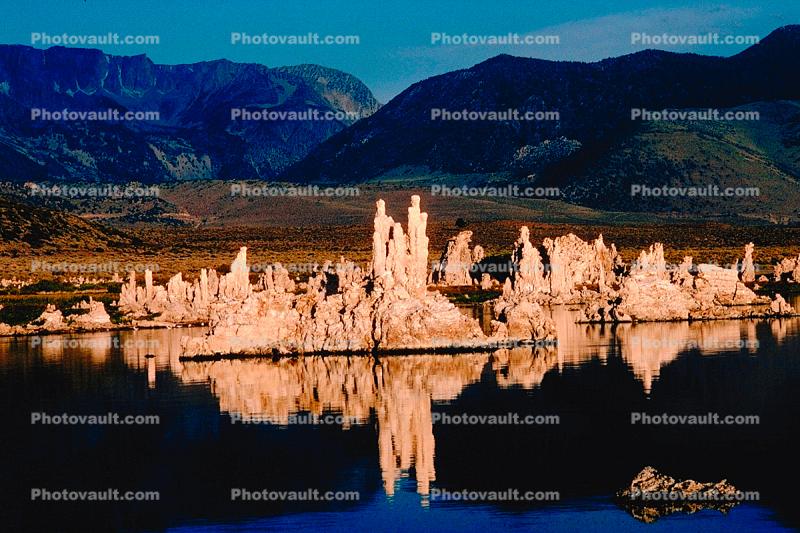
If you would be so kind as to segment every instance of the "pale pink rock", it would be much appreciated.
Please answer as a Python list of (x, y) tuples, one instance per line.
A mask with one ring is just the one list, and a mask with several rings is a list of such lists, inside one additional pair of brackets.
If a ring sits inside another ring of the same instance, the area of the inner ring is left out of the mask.
[(587, 243), (572, 233), (555, 239), (545, 239), (543, 244), (546, 250), (549, 263), (549, 279), (550, 295), (565, 301), (575, 298), (575, 294), (586, 287), (601, 293), (606, 292), (609, 286), (616, 283), (615, 269), (619, 266), (621, 261), (614, 245), (609, 249), (605, 244), (601, 235), (592, 243)]
[(800, 281), (800, 254), (797, 258), (789, 257), (782, 259), (774, 268), (774, 281), (779, 282), (783, 281), (783, 276), (788, 273), (790, 280), (797, 282)]
[[(427, 291), (428, 238), (426, 234), (427, 214), (420, 211), (419, 197), (412, 196), (407, 233), (386, 214), (384, 201), (377, 201), (373, 237), (373, 254), (369, 272), (365, 273), (351, 263), (341, 260), (335, 265), (328, 263), (307, 282), (304, 293), (295, 295), (274, 278), (262, 277), (256, 288), (240, 299), (220, 298), (211, 305), (209, 336), (202, 338), (186, 338), (183, 353), (190, 355), (221, 353), (247, 353), (346, 352), (381, 350), (419, 350), (441, 348), (471, 349), (495, 345), (504, 338), (486, 337), (477, 321), (464, 315), (441, 294)], [(537, 305), (514, 310), (510, 306), (504, 315), (515, 321), (505, 332), (515, 339), (530, 340), (538, 335), (554, 337), (554, 328)], [(243, 250), (237, 258), (237, 271), (247, 272), (246, 255)], [(220, 293), (225, 293), (232, 284), (220, 282)]]
[(479, 245), (475, 245), (472, 252), (472, 263), (477, 264), (483, 261), (486, 256), (485, 251), (483, 247)]
[(494, 314), (502, 322), (494, 325), (493, 335), (514, 338), (555, 339), (555, 323), (546, 316), (537, 300), (540, 294), (547, 290), (547, 281), (544, 274), (544, 269), (539, 252), (534, 248), (529, 239), (529, 229), (523, 226), (512, 250), (512, 274), (505, 282), (502, 295), (494, 304)]
[(637, 260), (632, 264), (630, 272), (631, 276), (647, 276), (656, 279), (669, 279), (666, 267), (666, 263), (664, 255), (663, 243), (656, 243), (650, 246), (649, 251), (642, 251)]
[(245, 300), (251, 293), (251, 286), (249, 280), (249, 268), (247, 264), (247, 247), (241, 247), (239, 252), (230, 267), (230, 272), (221, 277), (219, 284), (219, 293), (221, 298), (232, 300)]
[(662, 244), (656, 243), (647, 251), (643, 251), (622, 282), (617, 300), (591, 305), (586, 309), (583, 321), (592, 322), (657, 321), (700, 319), (740, 318), (764, 316), (770, 303), (769, 298), (758, 296), (740, 280), (737, 267), (729, 269), (709, 264), (701, 264), (693, 267), (691, 257), (686, 257), (678, 267), (671, 271), (667, 271)]
[(10, 279), (0, 278), (0, 288), (6, 289), (7, 288), (12, 288), (19, 289), (26, 286), (33, 284), (33, 280), (30, 279), (26, 280), (21, 280), (14, 277)]
[(506, 336), (511, 339), (523, 339), (554, 340), (556, 336), (556, 330), (554, 322), (546, 316), (540, 304), (527, 300), (523, 300), (516, 302), (505, 301), (501, 299), (495, 307), (496, 314), (505, 324)]
[(795, 260), (795, 265), (793, 270), (792, 277), (794, 282), (800, 282), (800, 255), (798, 255), (798, 256)]
[(694, 283), (694, 273), (695, 271), (693, 263), (693, 258), (690, 256), (685, 256), (683, 260), (674, 271), (672, 271), (671, 276), (672, 282), (682, 287), (686, 287), (691, 288)]
[(755, 269), (753, 261), (753, 253), (755, 245), (751, 242), (745, 246), (745, 254), (741, 269), (741, 281), (745, 283), (751, 283), (755, 281)]
[(81, 327), (88, 327), (111, 326), (111, 321), (110, 317), (106, 311), (103, 302), (95, 301), (90, 297), (87, 302), (83, 302), (79, 308), (89, 311), (83, 314), (73, 315), (69, 317), (70, 324)]
[(66, 325), (62, 312), (56, 308), (56, 306), (52, 304), (48, 304), (43, 312), (33, 323), (39, 328), (46, 331), (56, 331), (64, 329)]
[(545, 277), (545, 269), (539, 252), (530, 242), (528, 226), (521, 226), (519, 238), (515, 241), (511, 256), (512, 266), (511, 283), (517, 297), (547, 291), (548, 287)]
[(483, 249), (477, 246), (474, 252), (469, 249), (473, 231), (462, 231), (448, 241), (439, 261), (433, 265), (430, 278), (432, 284), (447, 286), (464, 286), (472, 284), (471, 272), (473, 265), (483, 259)]
[(784, 316), (782, 315), (788, 315), (795, 314), (795, 309), (789, 304), (785, 300), (780, 294), (776, 294), (775, 297), (770, 306), (770, 309), (773, 314)]

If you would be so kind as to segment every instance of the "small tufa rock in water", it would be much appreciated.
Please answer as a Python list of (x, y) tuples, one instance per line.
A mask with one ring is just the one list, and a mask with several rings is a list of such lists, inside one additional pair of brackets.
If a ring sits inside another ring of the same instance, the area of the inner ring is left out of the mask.
[(715, 509), (725, 513), (741, 501), (742, 493), (724, 479), (716, 483), (691, 480), (677, 480), (660, 472), (648, 465), (636, 475), (629, 486), (617, 492), (616, 497), (620, 505), (636, 518), (647, 523), (651, 523), (662, 517), (678, 512), (693, 513), (703, 509)]

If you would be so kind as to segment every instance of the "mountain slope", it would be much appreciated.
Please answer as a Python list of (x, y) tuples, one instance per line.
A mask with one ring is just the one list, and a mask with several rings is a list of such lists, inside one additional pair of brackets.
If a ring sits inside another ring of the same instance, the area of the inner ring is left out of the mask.
[[(44, 50), (14, 45), (0, 45), (0, 179), (18, 180), (31, 179), (152, 182), (204, 178), (271, 178), (308, 153), (313, 147), (350, 124), (352, 120), (231, 120), (231, 109), (284, 111), (355, 112), (365, 116), (377, 109), (377, 102), (362, 82), (345, 73), (312, 65), (273, 69), (262, 65), (235, 63), (225, 60), (183, 65), (156, 65), (144, 55), (129, 57), (107, 55), (98, 50), (55, 47)], [(31, 120), (34, 108), (50, 111), (104, 111), (110, 108), (125, 112), (158, 112), (158, 120), (113, 121), (59, 121)]]
[[(729, 58), (682, 54), (650, 50), (594, 63), (556, 62), (501, 55), (472, 67), (431, 78), (413, 85), (372, 115), (330, 138), (284, 174), (289, 179), (339, 183), (365, 181), (404, 166), (421, 167), (448, 173), (505, 172), (547, 180), (563, 187), (577, 202), (599, 197), (607, 183), (601, 179), (594, 185), (584, 174), (601, 169), (608, 175), (614, 175), (615, 150), (626, 149), (624, 141), (642, 130), (643, 122), (631, 120), (631, 109), (729, 108), (761, 101), (800, 100), (800, 75), (795, 62), (800, 53), (800, 26), (789, 26), (776, 30), (757, 45)], [(560, 120), (538, 121), (453, 121), (431, 120), (432, 109), (483, 111), (558, 111)], [(797, 166), (783, 165), (779, 179), (797, 177)], [(782, 150), (779, 142), (771, 147), (762, 147), (762, 156), (769, 159)], [(529, 161), (520, 167), (520, 153), (544, 154), (539, 160)], [(554, 139), (561, 148), (554, 155), (541, 148)], [(796, 122), (782, 125), (788, 130), (800, 127)], [(795, 183), (788, 183), (789, 190), (794, 191)]]
[[(596, 159), (582, 160), (573, 157), (551, 168), (540, 179), (545, 183), (565, 183), (560, 191), (570, 201), (602, 209), (624, 211), (685, 211), (695, 214), (728, 217), (741, 215), (769, 219), (778, 216), (800, 217), (800, 128), (800, 102), (792, 101), (759, 102), (734, 109), (744, 111), (757, 111), (762, 119), (756, 121), (726, 122), (664, 122), (642, 123), (631, 134), (612, 146)], [(632, 187), (637, 185), (653, 188), (695, 188), (705, 190), (709, 185), (718, 187), (721, 194), (726, 188), (752, 188), (750, 192), (741, 191), (738, 196), (644, 196), (631, 194)]]
[(82, 250), (86, 252), (108, 250), (137, 244), (137, 240), (119, 231), (92, 223), (74, 215), (51, 209), (32, 205), (16, 199), (0, 195), (0, 253), (15, 255), (22, 253), (29, 253), (32, 248), (40, 252), (51, 250)]

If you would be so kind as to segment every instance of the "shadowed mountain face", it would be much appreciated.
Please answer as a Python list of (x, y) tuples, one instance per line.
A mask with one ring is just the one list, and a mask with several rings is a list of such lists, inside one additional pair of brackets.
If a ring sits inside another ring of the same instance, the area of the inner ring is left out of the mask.
[[(231, 109), (286, 111), (350, 112), (362, 117), (375, 111), (379, 104), (362, 82), (343, 72), (312, 65), (272, 69), (262, 65), (234, 63), (224, 60), (182, 65), (156, 65), (145, 56), (126, 57), (106, 55), (99, 50), (56, 47), (41, 51), (27, 46), (2, 46), (0, 53), (0, 178), (18, 181), (31, 179), (150, 182), (210, 178), (271, 178), (307, 154), (310, 149), (353, 122), (352, 118), (338, 115), (335, 120), (231, 120)], [(115, 121), (63, 121), (31, 120), (33, 108), (51, 111), (103, 111), (108, 110), (158, 112), (158, 120)]]
[[(641, 133), (646, 122), (631, 119), (631, 110), (729, 108), (756, 103), (800, 99), (800, 73), (794, 64), (800, 52), (800, 26), (789, 26), (776, 30), (757, 45), (729, 58), (648, 50), (595, 63), (557, 62), (501, 55), (466, 70), (452, 72), (414, 84), (371, 117), (330, 138), (288, 171), (288, 177), (326, 182), (358, 182), (379, 176), (399, 167), (422, 167), (447, 173), (510, 172), (518, 178), (532, 176), (565, 188), (568, 199), (601, 206), (603, 187), (615, 184), (617, 175), (630, 175), (636, 163), (626, 157), (627, 141)], [(797, 112), (775, 114), (766, 109), (758, 153), (768, 164), (778, 163), (779, 179), (790, 178), (795, 188), (800, 165), (800, 153), (785, 154), (797, 148), (796, 135), (800, 125)], [(480, 111), (558, 111), (559, 120), (454, 121), (432, 120), (433, 109)], [(656, 137), (655, 142), (672, 143), (674, 132)], [(670, 172), (691, 177), (680, 164)], [(729, 123), (733, 128), (748, 127), (742, 121)], [(743, 169), (726, 167), (733, 175)], [(624, 209), (631, 206), (618, 203), (613, 206)]]

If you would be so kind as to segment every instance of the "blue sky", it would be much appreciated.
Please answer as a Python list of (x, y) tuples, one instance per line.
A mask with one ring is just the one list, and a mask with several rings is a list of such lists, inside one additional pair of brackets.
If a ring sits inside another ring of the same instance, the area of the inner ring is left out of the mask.
[[(147, 54), (154, 62), (172, 64), (226, 58), (235, 61), (261, 63), (270, 66), (315, 63), (343, 70), (361, 78), (384, 103), (414, 82), (438, 74), (467, 67), (501, 53), (548, 59), (591, 61), (633, 52), (647, 47), (631, 45), (631, 33), (690, 35), (716, 31), (722, 35), (757, 35), (763, 37), (776, 27), (800, 22), (800, 3), (796, 0), (707, 2), (665, 1), (655, 2), (618, 0), (599, 1), (411, 0), (403, 2), (348, 1), (256, 0), (32, 0), (16, 3), (4, 0), (0, 9), (0, 43), (31, 44), (31, 33), (91, 35), (115, 32), (121, 35), (159, 35), (158, 45), (96, 46), (109, 53), (121, 55)], [(432, 32), (454, 35), (504, 35), (508, 33), (559, 35), (559, 45), (475, 46), (446, 46), (430, 44)], [(302, 35), (312, 32), (322, 35), (358, 35), (359, 45), (231, 45), (231, 32), (246, 32), (253, 35)], [(746, 47), (734, 45), (686, 45), (648, 47), (716, 55), (731, 55)]]

